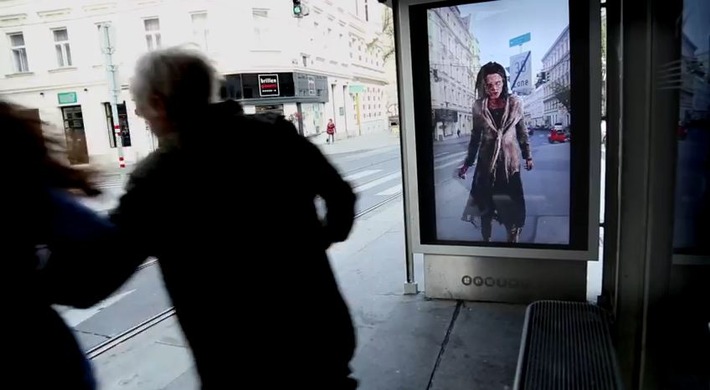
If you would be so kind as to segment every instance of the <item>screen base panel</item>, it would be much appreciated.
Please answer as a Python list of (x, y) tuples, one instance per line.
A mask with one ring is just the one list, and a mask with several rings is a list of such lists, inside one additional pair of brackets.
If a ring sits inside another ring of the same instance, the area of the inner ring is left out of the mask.
[(424, 291), (427, 298), (526, 304), (543, 299), (578, 301), (586, 301), (587, 263), (575, 261), (519, 259), (459, 256), (430, 255), (424, 254)]

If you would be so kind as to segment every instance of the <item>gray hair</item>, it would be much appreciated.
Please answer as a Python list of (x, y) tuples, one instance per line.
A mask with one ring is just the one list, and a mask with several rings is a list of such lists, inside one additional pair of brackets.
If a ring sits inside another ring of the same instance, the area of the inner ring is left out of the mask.
[(175, 118), (205, 106), (215, 99), (219, 78), (215, 69), (205, 57), (197, 51), (174, 47), (149, 52), (140, 57), (136, 65), (134, 77), (131, 82), (131, 92), (137, 105), (150, 107), (150, 100), (156, 98), (162, 101), (168, 116)]

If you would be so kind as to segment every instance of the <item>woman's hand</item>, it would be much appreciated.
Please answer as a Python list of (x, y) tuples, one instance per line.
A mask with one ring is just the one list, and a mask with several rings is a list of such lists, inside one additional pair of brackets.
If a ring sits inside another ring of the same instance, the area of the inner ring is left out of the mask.
[(462, 179), (464, 179), (467, 177), (465, 176), (468, 169), (468, 165), (467, 167), (464, 163), (458, 170), (458, 177)]
[(526, 160), (525, 165), (526, 170), (530, 171), (531, 170), (532, 170), (534, 166), (533, 161), (531, 158)]

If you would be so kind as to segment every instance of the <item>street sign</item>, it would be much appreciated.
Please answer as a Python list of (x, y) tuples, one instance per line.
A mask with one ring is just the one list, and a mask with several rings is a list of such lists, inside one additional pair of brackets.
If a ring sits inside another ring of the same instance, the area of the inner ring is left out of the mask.
[(276, 97), (280, 95), (279, 84), (279, 79), (277, 74), (259, 74), (258, 77), (260, 96), (263, 97)]
[(509, 40), (509, 47), (520, 46), (524, 43), (529, 42), (531, 39), (531, 33), (527, 33), (516, 37)]
[(348, 89), (349, 91), (349, 93), (354, 94), (364, 93), (365, 89), (363, 85), (357, 84), (351, 84)]
[(510, 57), (510, 82), (515, 84), (511, 86), (511, 91), (521, 94), (530, 94), (534, 87), (532, 82), (531, 59), (530, 61), (531, 54), (530, 50), (522, 53), (514, 55)]
[(63, 93), (58, 93), (58, 103), (61, 104), (73, 104), (77, 103), (77, 94), (74, 92), (61, 92)]

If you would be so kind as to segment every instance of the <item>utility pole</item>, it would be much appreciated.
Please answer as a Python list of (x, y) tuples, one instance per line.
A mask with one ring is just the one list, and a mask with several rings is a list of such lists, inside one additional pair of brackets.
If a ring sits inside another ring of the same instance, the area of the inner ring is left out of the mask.
[(122, 131), (119, 120), (117, 107), (118, 101), (118, 96), (120, 92), (120, 85), (118, 82), (118, 76), (117, 67), (113, 62), (113, 55), (116, 50), (115, 45), (112, 40), (111, 33), (111, 23), (102, 23), (99, 27), (101, 35), (102, 49), (106, 69), (109, 88), (110, 105), (112, 114), (113, 130), (115, 138), (116, 147), (118, 154), (119, 166), (121, 169), (121, 178), (124, 174), (125, 164), (122, 141)]

